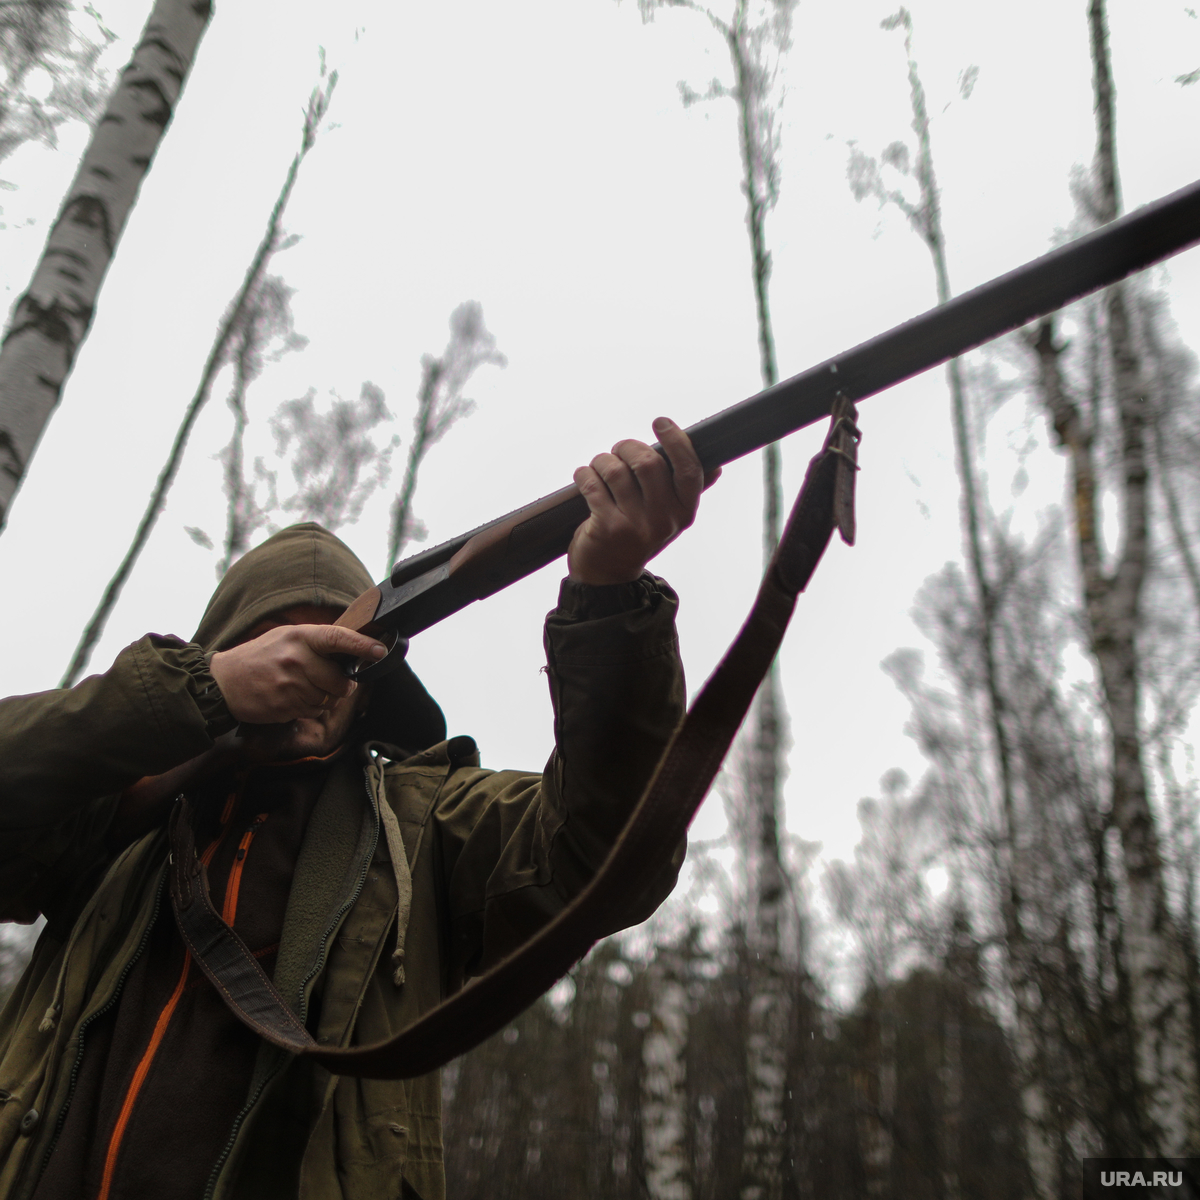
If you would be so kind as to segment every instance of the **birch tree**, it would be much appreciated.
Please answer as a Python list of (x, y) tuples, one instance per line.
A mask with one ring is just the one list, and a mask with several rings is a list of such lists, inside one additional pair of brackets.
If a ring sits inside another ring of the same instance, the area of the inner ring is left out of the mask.
[[(917, 652), (896, 653), (886, 665), (912, 705), (912, 731), (932, 770), (921, 786), (934, 826), (942, 831), (941, 854), (963, 884), (979, 939), (998, 948), (987, 980), (996, 1010), (1007, 1013), (1022, 1097), (1024, 1142), (1035, 1194), (1059, 1197), (1074, 1188), (1082, 1155), (1133, 1155), (1139, 1143), (1130, 1121), (1129, 1097), (1133, 1076), (1122, 947), (1124, 929), (1102, 784), (1104, 752), (1095, 735), (1095, 709), (1064, 669), (1072, 644), (1075, 605), (1062, 569), (1061, 538), (1047, 535), (1032, 546), (993, 541), (1006, 586), (995, 634), (1011, 735), (1019, 842), (1009, 855), (992, 775), (978, 600), (960, 568), (951, 565), (925, 583), (913, 609), (918, 625), (938, 649), (940, 666), (952, 685), (946, 692), (925, 682)], [(1022, 883), (1022, 959), (1009, 954), (1004, 910), (1014, 870)]]
[[(750, 1002), (747, 1041), (748, 1118), (746, 1122), (741, 1189), (743, 1200), (774, 1200), (782, 1194), (786, 1127), (783, 1104), (787, 1072), (785, 1053), (791, 1014), (783, 957), (789, 888), (781, 845), (782, 793), (788, 735), (777, 663), (773, 664), (757, 694), (749, 736), (753, 745), (753, 801), (747, 814), (754, 823), (754, 906), (749, 933), (755, 974)], [(760, 375), (765, 388), (779, 380), (769, 298), (772, 258), (767, 248), (766, 219), (779, 198), (779, 111), (784, 97), (780, 68), (791, 45), (792, 20), (797, 0), (734, 0), (732, 15), (724, 16), (697, 0), (639, 0), (643, 20), (650, 20), (658, 8), (685, 8), (704, 18), (722, 40), (730, 56), (733, 84), (714, 79), (702, 94), (683, 83), (679, 84), (684, 105), (721, 98), (734, 100), (757, 326)], [(764, 563), (778, 543), (782, 507), (779, 448), (773, 444), (763, 451), (764, 512), (763, 529)]]
[(142, 183), (170, 120), (212, 11), (210, 0), (157, 0), (133, 55), (109, 101), (51, 230), (28, 290), (17, 300), (0, 349), (0, 528), (43, 429), (60, 398), (63, 386), (92, 321), (100, 287)]
[[(911, 12), (903, 7), (880, 24), (884, 30), (903, 30), (916, 154), (903, 142), (892, 142), (875, 161), (853, 146), (848, 167), (849, 183), (857, 201), (873, 195), (880, 203), (895, 205), (906, 217), (930, 253), (939, 305), (952, 298), (941, 211), (941, 200), (934, 167), (930, 121), (926, 95), (914, 54)], [(957, 468), (961, 486), (961, 510), (971, 580), (977, 595), (987, 706), (1001, 807), (1006, 823), (1005, 838), (1011, 850), (1016, 831), (1011, 744), (1005, 721), (1005, 702), (997, 660), (996, 620), (1000, 597), (990, 569), (979, 466), (979, 435), (972, 429), (963, 361), (955, 358), (946, 365)], [(1012, 891), (1007, 903), (1007, 924), (1014, 950), (1019, 946), (1021, 897), (1014, 874)], [(888, 188), (881, 167), (890, 167), (916, 183), (916, 199), (909, 199), (900, 188)], [(975, 68), (969, 68), (960, 75), (960, 95), (968, 99), (976, 78)]]
[(650, 1000), (648, 1028), (642, 1044), (642, 1131), (647, 1193), (655, 1200), (693, 1200), (687, 1125), (688, 1105), (686, 1070), (689, 1027), (688, 948), (686, 940), (679, 946), (661, 946), (646, 974)]
[[(1027, 950), (1020, 973), (1010, 966), (1005, 1004), (1019, 1013), (1013, 1045), (1023, 1056), (1027, 1145), (1039, 1192), (1059, 1196), (1074, 1188), (1083, 1155), (1136, 1156), (1161, 1143), (1146, 1109), (1134, 973), (1131, 945), (1137, 919), (1115, 804), (1111, 721), (1099, 669), (1094, 687), (1063, 672), (1081, 630), (1087, 652), (1091, 642), (1068, 546), (1078, 551), (1078, 518), (1098, 515), (1070, 489), (1064, 530), (1051, 526), (1037, 543), (1023, 546), (994, 532), (990, 556), (1003, 599), (993, 631), (1012, 742), (1019, 839), (1016, 859), (996, 852), (1004, 844), (978, 721), (986, 702), (978, 604), (961, 573), (949, 568), (924, 588), (915, 609), (957, 690), (943, 699), (915, 686), (911, 662), (894, 661), (894, 674), (914, 703), (915, 732), (936, 770), (931, 783), (941, 795), (942, 822), (970, 877), (985, 886), (990, 911), (977, 914), (1008, 953), (1001, 914), (1010, 870), (1018, 871), (1023, 897), (1022, 936)], [(1162, 586), (1164, 555), (1156, 552), (1146, 579), (1159, 584), (1158, 612), (1144, 602), (1136, 621), (1138, 681), (1148, 681), (1156, 700), (1149, 728), (1140, 728), (1147, 775), (1152, 744), (1157, 750), (1170, 820), (1185, 847), (1194, 839), (1188, 793), (1173, 777), (1168, 749), (1171, 724), (1195, 706), (1195, 654), (1188, 649), (1194, 615), (1186, 613), (1190, 587), (1184, 565)], [(1122, 487), (1124, 434), (1115, 408), (1105, 321), (1106, 300), (1073, 308), (1074, 344), (1055, 357), (1078, 414), (1086, 414), (1092, 437), (1090, 462), (1095, 495)], [(1175, 1010), (1177, 1054), (1192, 1059), (1196, 1008), (1185, 1003)], [(1194, 862), (1180, 862), (1171, 882), (1165, 853), (1159, 871), (1164, 890), (1179, 893), (1185, 915)], [(1176, 376), (1169, 388), (1186, 388), (1186, 363), (1160, 345), (1164, 372)], [(1182, 927), (1182, 979), (1193, 979), (1191, 921)], [(1171, 524), (1161, 507), (1146, 536), (1171, 546)], [(1120, 569), (1121, 541), (1097, 548), (1110, 574)], [(1034, 386), (1033, 395), (1042, 406), (1046, 387)]]
[[(1053, 317), (1040, 322), (1031, 342), (1038, 362), (1038, 390), (1057, 443), (1066, 452), (1074, 535), (1088, 648), (1097, 670), (1110, 754), (1109, 799), (1122, 850), (1122, 881), (1127, 892), (1125, 939), (1136, 1062), (1137, 1104), (1146, 1153), (1184, 1155), (1200, 1145), (1196, 1055), (1188, 1003), (1187, 974), (1180, 929), (1168, 905), (1157, 820), (1152, 809), (1142, 721), (1143, 689), (1139, 642), (1144, 623), (1144, 595), (1151, 553), (1150, 429), (1146, 399), (1148, 376), (1135, 336), (1130, 284), (1116, 284), (1103, 295), (1102, 311), (1105, 361), (1093, 397), (1080, 397), (1066, 379)], [(1096, 225), (1113, 221), (1122, 210), (1115, 144), (1115, 101), (1104, 0), (1090, 0), (1088, 18), (1098, 146), (1090, 178), (1075, 188)], [(1114, 433), (1109, 446), (1117, 463), (1112, 486), (1118, 500), (1120, 527), (1114, 550), (1105, 545), (1100, 517), (1104, 488), (1102, 424), (1107, 419)]]
[[(985, 774), (997, 793), (999, 874), (1004, 880), (1001, 906), (1013, 996), (1016, 1001), (1018, 1054), (1025, 1067), (1023, 1096), (1029, 1118), (1026, 1138), (1039, 1194), (1048, 1198), (1053, 1188), (1053, 1156), (1041, 1133), (1047, 1109), (1036, 1064), (1037, 989), (1029, 986), (1032, 952), (1026, 941), (1021, 873), (1018, 868), (1020, 831), (1012, 739), (997, 644), (1003, 589), (988, 542), (987, 509), (979, 465), (982, 434), (972, 424), (964, 362), (955, 358), (946, 365), (967, 563), (974, 597), (969, 610), (977, 615), (983, 684), (984, 716), (990, 745), (983, 752), (990, 765)], [(914, 51), (914, 29), (910, 12), (904, 6), (881, 23), (882, 29), (903, 31), (915, 148), (899, 140), (887, 146), (876, 161), (853, 145), (848, 166), (849, 185), (858, 201), (870, 196), (899, 209), (929, 250), (939, 305), (952, 297), (939, 191), (935, 170), (927, 99)], [(885, 174), (887, 168), (916, 185), (916, 197), (907, 197), (902, 187), (889, 187)], [(977, 77), (976, 68), (967, 68), (959, 77), (960, 96), (969, 98)]]

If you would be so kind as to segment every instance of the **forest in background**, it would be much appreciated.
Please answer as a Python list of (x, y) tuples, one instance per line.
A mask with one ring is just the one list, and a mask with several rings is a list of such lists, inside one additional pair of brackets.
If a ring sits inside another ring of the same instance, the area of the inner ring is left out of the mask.
[[(938, 657), (898, 649), (885, 666), (910, 708), (910, 726), (929, 768), (917, 781), (897, 770), (857, 810), (863, 833), (853, 859), (813, 873), (805, 846), (786, 834), (782, 792), (789, 742), (786, 697), (772, 679), (718, 788), (729, 822), (723, 840), (694, 845), (686, 883), (647, 929), (601, 945), (548, 999), (444, 1074), (451, 1196), (598, 1194), (602, 1196), (1076, 1196), (1084, 1157), (1196, 1153), (1200, 1135), (1200, 954), (1196, 905), (1196, 788), (1190, 747), (1200, 663), (1195, 366), (1153, 276), (1115, 287), (949, 367), (946, 380), (962, 514), (962, 557), (928, 579), (914, 600), (914, 618)], [(352, 525), (373, 493), (389, 494), (388, 559), (421, 534), (416, 478), (426, 453), (471, 411), (465, 392), (478, 368), (505, 364), (478, 303), (454, 308), (446, 350), (422, 358), (417, 410), (398, 487), (388, 473), (399, 443), (379, 387), (317, 406), (314, 391), (280, 405), (268, 419), (277, 458), (246, 456), (247, 392), (271, 360), (302, 351), (286, 280), (272, 265), (289, 244), (281, 218), (334, 97), (335, 75), (322, 64), (292, 163), (243, 285), (225, 313), (176, 446), (220, 379), (232, 424), (221, 458), (224, 528), (188, 527), (192, 542), (213, 552), (218, 573), (272, 526), (297, 518)], [(732, 104), (748, 252), (745, 304), (754, 309), (761, 383), (775, 382), (770, 217), (781, 192), (779, 115), (796, 4), (735, 2), (727, 14), (686, 3), (643, 4), (642, 16), (706, 22), (729, 65), (706, 89), (682, 88), (684, 105)], [(846, 148), (846, 199), (900, 212), (927, 253), (939, 302), (953, 295), (938, 183), (938, 150), (919, 62), (920, 28), (903, 7), (886, 20), (911, 110), (911, 136), (884, 146)], [(97, 115), (103, 90), (92, 71), (105, 35), (62, 4), (15, 5), (35, 23), (5, 30), (7, 81), (0, 130), (16, 140), (52, 136), (58, 122)], [(1092, 61), (1096, 156), (1069, 179), (1077, 236), (1123, 211), (1115, 131), (1120, 111), (1104, 2), (1079, 5), (1079, 33)], [(24, 361), (20, 340), (33, 328), (59, 355), (82, 344), (91, 317), (77, 310), (72, 338), (50, 337), (18, 305), (0, 357), (0, 405)], [(1023, 489), (1048, 453), (1063, 461), (1065, 495), (1031, 516), (1017, 511)], [(763, 466), (763, 544), (777, 539), (781, 467), (767, 454)], [(35, 102), (20, 90), (32, 70), (50, 71), (57, 90)], [(834, 942), (855, 984), (838, 990), (822, 948)], [(4, 971), (18, 969), (22, 945), (8, 941)], [(151, 496), (142, 524), (157, 520), (166, 494)], [(976, 80), (965, 63), (958, 95), (967, 102)], [(86, 634), (64, 683), (86, 667)], [(169, 491), (179, 459), (168, 458), (159, 480)]]

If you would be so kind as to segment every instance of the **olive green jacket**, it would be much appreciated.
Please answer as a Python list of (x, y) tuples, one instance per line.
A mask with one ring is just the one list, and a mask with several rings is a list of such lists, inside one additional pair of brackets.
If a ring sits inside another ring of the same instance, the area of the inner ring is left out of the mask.
[[(674, 632), (675, 596), (663, 583), (647, 577), (616, 590), (564, 585), (559, 607), (547, 621), (546, 644), (557, 748), (542, 775), (483, 770), (471, 738), (453, 738), (414, 756), (376, 742), (338, 761), (314, 810), (295, 869), (274, 980), (321, 1043), (346, 1047), (390, 1037), (514, 947), (569, 902), (597, 869), (683, 712), (684, 689)], [(110, 670), (71, 689), (0, 701), (0, 919), (48, 918), (32, 961), (0, 1017), (0, 1198), (22, 1200), (30, 1194), (55, 1145), (92, 1020), (119, 1000), (121, 987), (167, 897), (165, 832), (154, 831), (113, 857), (104, 844), (121, 788), (205, 752), (231, 719), (209, 685), (200, 647), (151, 635), (123, 651)], [(263, 1043), (247, 1100), (205, 1195), (247, 1199), (372, 1200), (414, 1194), (429, 1200), (444, 1196), (438, 1074), (396, 1082), (339, 1077)], [(397, 921), (397, 887), (379, 817), (384, 803), (396, 813), (411, 872), (413, 895), (405, 942), (406, 983), (396, 986), (389, 959)], [(649, 904), (622, 915), (626, 924), (642, 920), (672, 887), (684, 850), (664, 854), (661, 885)]]

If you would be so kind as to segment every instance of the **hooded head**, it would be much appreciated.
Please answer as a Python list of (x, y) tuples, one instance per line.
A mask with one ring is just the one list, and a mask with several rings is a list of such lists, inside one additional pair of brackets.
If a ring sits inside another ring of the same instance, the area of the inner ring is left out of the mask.
[[(300, 604), (343, 609), (374, 583), (363, 564), (342, 541), (314, 522), (287, 527), (247, 553), (228, 570), (212, 596), (193, 639), (207, 651), (223, 651), (239, 643), (260, 621)], [(380, 740), (415, 752), (446, 738), (443, 712), (406, 663), (399, 669), (373, 684), (370, 704), (356, 738), (361, 741)]]

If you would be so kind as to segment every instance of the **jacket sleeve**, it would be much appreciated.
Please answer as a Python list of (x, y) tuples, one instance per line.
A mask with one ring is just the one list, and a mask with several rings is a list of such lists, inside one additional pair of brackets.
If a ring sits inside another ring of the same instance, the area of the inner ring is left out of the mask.
[[(631, 584), (595, 588), (564, 581), (558, 608), (547, 619), (545, 640), (557, 746), (542, 775), (462, 769), (451, 775), (435, 810), (448, 911), (448, 985), (452, 988), (500, 960), (561, 910), (590, 880), (603, 861), (641, 795), (685, 708), (685, 689), (674, 624), (678, 598), (664, 582), (648, 575)], [(614, 930), (644, 920), (672, 890), (686, 846), (664, 847), (661, 870), (649, 895), (614, 918)]]
[(69, 688), (0, 700), (0, 920), (32, 920), (54, 902), (105, 860), (104, 838), (122, 790), (142, 776), (159, 774), (207, 750), (218, 735), (235, 724), (208, 672), (202, 649), (172, 637), (148, 635), (122, 651), (110, 669)]

